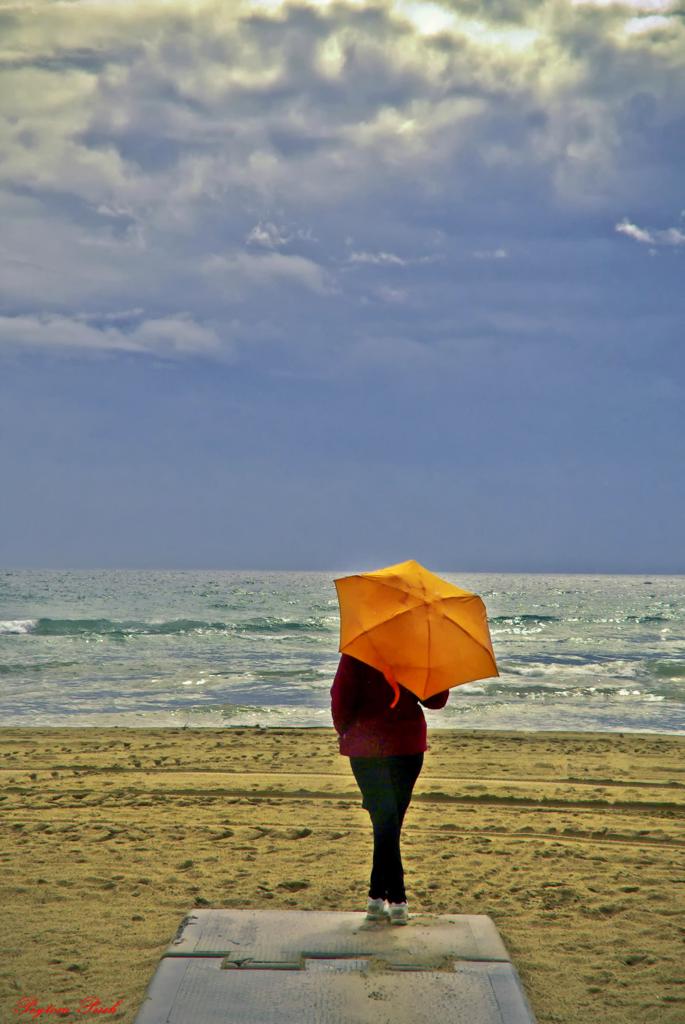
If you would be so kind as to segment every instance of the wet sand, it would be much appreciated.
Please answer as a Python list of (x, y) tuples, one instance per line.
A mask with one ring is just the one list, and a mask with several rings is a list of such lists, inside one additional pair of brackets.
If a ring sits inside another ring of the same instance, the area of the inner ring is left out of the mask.
[[(340, 757), (332, 729), (24, 729), (0, 728), (2, 911), (0, 928), (0, 1020), (31, 1019), (13, 1012), (21, 998), (72, 1010), (69, 1016), (45, 1014), (39, 1019), (94, 1019), (132, 1022), (159, 961), (184, 915), (195, 906), (359, 910), (365, 906), (372, 833), (346, 758)], [(488, 914), (494, 919), (519, 971), (540, 1024), (636, 1024), (685, 1022), (685, 737), (626, 734), (463, 732), (431, 730), (429, 750), (404, 827), (403, 856), (411, 911)], [(76, 1008), (86, 998), (96, 998), (104, 1009), (121, 1000), (114, 1015), (77, 1014)]]

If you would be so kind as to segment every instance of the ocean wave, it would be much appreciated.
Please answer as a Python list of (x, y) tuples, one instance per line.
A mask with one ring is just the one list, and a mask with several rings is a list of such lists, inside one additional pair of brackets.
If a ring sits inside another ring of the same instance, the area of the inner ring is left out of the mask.
[(578, 658), (569, 659), (551, 658), (544, 659), (539, 657), (528, 661), (513, 662), (501, 659), (499, 665), (501, 674), (519, 677), (553, 677), (594, 675), (604, 677), (608, 676), (620, 678), (636, 678), (643, 663), (637, 659), (616, 659), (608, 658), (602, 661)]
[(272, 616), (263, 617), (245, 620), (239, 623), (232, 624), (231, 629), (239, 633), (243, 632), (276, 634), (282, 632), (301, 632), (305, 633), (316, 632), (331, 632), (331, 627), (326, 624), (324, 617), (311, 617), (302, 621), (294, 619)]
[(249, 619), (237, 622), (210, 621), (190, 619), (182, 619), (155, 621), (125, 620), (121, 621), (104, 618), (74, 619), (48, 618), (0, 621), (0, 634), (31, 634), (37, 636), (100, 636), (117, 639), (142, 635), (152, 636), (157, 635), (220, 633), (265, 633), (274, 636), (293, 633), (331, 632), (331, 627), (324, 617), (313, 617), (303, 620), (273, 616)]
[(130, 620), (117, 621), (105, 618), (75, 619), (40, 618), (32, 631), (36, 636), (88, 636), (99, 635), (117, 638), (141, 634), (148, 635), (160, 635), (179, 634), (203, 631), (225, 631), (227, 627), (224, 622), (208, 622), (201, 620), (181, 619), (157, 622)]
[(673, 622), (673, 618), (667, 615), (655, 614), (636, 614), (626, 615), (619, 613), (612, 616), (586, 616), (570, 615), (566, 617), (560, 616), (536, 614), (504, 615), (494, 616), (489, 618), (490, 625), (514, 626), (519, 627), (528, 625), (537, 626), (543, 626), (548, 623), (581, 623), (587, 626), (628, 623), (633, 624), (663, 624)]
[(289, 669), (283, 668), (274, 670), (259, 669), (255, 674), (259, 679), (263, 679), (268, 681), (293, 680), (300, 682), (318, 682), (323, 679), (328, 680), (331, 673), (324, 670), (316, 669), (301, 669), (303, 668)]
[(492, 637), (505, 636), (509, 635), (518, 636), (527, 636), (542, 633), (544, 629), (543, 625), (539, 625), (528, 628), (521, 626), (512, 625), (501, 628), (492, 628), (490, 631)]
[(51, 669), (71, 667), (80, 663), (76, 661), (47, 660), (35, 663), (26, 663), (22, 662), (12, 663), (0, 663), (0, 675), (10, 676), (14, 675), (37, 674)]
[(682, 694), (671, 692), (656, 693), (637, 686), (627, 686), (618, 682), (614, 685), (605, 683), (593, 686), (586, 686), (555, 684), (517, 682), (513, 684), (492, 683), (477, 689), (466, 691), (460, 694), (460, 699), (501, 698), (508, 700), (538, 701), (543, 700), (563, 700), (573, 702), (588, 700), (602, 700), (619, 698), (650, 702), (659, 702), (669, 698), (677, 702), (682, 700)]
[(659, 678), (672, 679), (685, 679), (685, 662), (665, 661), (655, 661), (649, 666), (652, 674)]
[(490, 624), (512, 625), (535, 624), (550, 622), (558, 622), (563, 620), (560, 617), (551, 615), (533, 614), (521, 614), (517, 615), (501, 615), (488, 618)]
[(38, 620), (34, 619), (18, 619), (16, 620), (0, 620), (0, 635), (16, 634), (21, 635), (26, 634), (34, 630)]

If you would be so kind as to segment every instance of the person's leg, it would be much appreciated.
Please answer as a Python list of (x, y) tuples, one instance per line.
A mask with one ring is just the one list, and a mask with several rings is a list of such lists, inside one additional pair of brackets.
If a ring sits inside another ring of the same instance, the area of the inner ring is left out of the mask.
[(400, 821), (395, 790), (392, 779), (389, 758), (351, 758), (350, 763), (363, 797), (362, 805), (369, 813), (372, 821), (374, 841), (373, 858), (369, 889), (369, 897), (373, 899), (386, 898), (390, 889), (395, 893), (402, 884), (403, 874), (399, 846)]
[(422, 769), (424, 758), (423, 752), (411, 755), (403, 755), (391, 759), (390, 767), (393, 787), (394, 787), (401, 826), (410, 803), (415, 783)]
[(388, 900), (393, 903), (406, 902), (406, 892), (404, 882), (404, 872), (401, 858), (400, 841), (402, 824), (411, 799), (414, 786), (423, 765), (423, 753), (409, 755), (399, 755), (387, 759), (397, 816), (396, 847), (396, 855), (391, 862), (391, 866), (386, 876)]

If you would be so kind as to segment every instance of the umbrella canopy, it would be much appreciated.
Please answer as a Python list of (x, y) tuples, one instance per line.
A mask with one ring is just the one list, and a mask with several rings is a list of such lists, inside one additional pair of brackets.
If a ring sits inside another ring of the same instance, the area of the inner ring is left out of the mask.
[(484, 603), (479, 596), (455, 586), (429, 571), (413, 559), (384, 568), (334, 580), (340, 608), (340, 650), (383, 672), (395, 692), (394, 707), (399, 697), (398, 680), (421, 699), (462, 683), (499, 675), (492, 647)]

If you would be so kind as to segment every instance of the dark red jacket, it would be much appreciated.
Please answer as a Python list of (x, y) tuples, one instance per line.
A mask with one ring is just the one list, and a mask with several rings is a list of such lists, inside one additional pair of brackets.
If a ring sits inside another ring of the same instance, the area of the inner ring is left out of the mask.
[(349, 655), (342, 654), (331, 690), (331, 707), (333, 722), (339, 737), (340, 754), (351, 756), (384, 756), (419, 753), (427, 750), (426, 723), (420, 704), (432, 709), (444, 708), (450, 691), (442, 691), (423, 701), (400, 684), (398, 702), (394, 708), (389, 707), (395, 697), (393, 691), (382, 673)]

